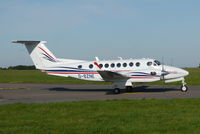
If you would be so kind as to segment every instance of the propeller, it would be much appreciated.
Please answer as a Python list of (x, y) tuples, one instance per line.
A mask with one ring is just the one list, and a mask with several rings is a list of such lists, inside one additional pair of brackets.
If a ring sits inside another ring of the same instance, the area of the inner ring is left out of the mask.
[(160, 79), (163, 81), (165, 81), (165, 76), (169, 74), (169, 72), (165, 71), (164, 64), (164, 58), (162, 56), (162, 66), (161, 75)]
[(164, 81), (162, 82), (163, 88), (164, 90), (165, 88), (165, 71), (166, 73), (164, 66), (164, 58), (162, 56), (162, 65), (161, 76), (160, 77), (161, 81)]

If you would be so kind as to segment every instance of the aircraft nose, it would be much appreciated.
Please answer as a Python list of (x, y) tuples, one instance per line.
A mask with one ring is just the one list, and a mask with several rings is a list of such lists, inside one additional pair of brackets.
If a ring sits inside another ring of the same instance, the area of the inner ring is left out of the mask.
[(179, 72), (182, 76), (185, 76), (189, 75), (189, 72), (183, 69), (180, 69)]
[(165, 66), (165, 70), (170, 74), (165, 75), (165, 79), (172, 79), (177, 78), (184, 77), (190, 74), (189, 73), (189, 72), (183, 69), (175, 67), (167, 66)]

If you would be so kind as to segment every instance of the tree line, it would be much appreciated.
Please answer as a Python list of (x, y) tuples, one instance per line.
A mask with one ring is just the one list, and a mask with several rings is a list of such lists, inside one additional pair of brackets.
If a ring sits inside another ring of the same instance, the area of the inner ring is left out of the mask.
[(34, 65), (29, 66), (23, 65), (19, 65), (15, 66), (10, 66), (6, 68), (0, 67), (0, 70), (35, 70), (36, 69)]

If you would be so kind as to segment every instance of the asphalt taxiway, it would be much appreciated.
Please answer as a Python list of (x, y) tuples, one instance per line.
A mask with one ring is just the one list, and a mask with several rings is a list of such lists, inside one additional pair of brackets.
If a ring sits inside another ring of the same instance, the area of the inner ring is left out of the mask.
[(37, 103), (60, 102), (65, 101), (98, 100), (103, 100), (126, 99), (164, 99), (187, 98), (200, 98), (200, 86), (189, 86), (189, 88), (188, 92), (181, 92), (179, 88), (181, 88), (178, 86), (139, 86), (134, 88), (133, 92), (124, 92), (126, 91), (121, 89), (122, 93), (116, 95), (112, 93), (112, 85), (99, 85), (83, 84), (79, 85), (61, 84), (14, 84), (0, 83), (0, 104), (23, 103)]

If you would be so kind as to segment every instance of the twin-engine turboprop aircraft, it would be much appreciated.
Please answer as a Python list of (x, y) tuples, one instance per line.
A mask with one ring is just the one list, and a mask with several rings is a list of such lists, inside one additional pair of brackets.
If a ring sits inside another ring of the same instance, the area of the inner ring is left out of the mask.
[(189, 89), (186, 85), (184, 77), (190, 73), (182, 69), (174, 67), (163, 65), (157, 60), (153, 59), (134, 59), (122, 60), (124, 59), (116, 60), (102, 61), (97, 58), (96, 57), (96, 61), (85, 61), (81, 60), (63, 59), (58, 59), (47, 49), (45, 45), (46, 41), (13, 41), (13, 43), (17, 43), (24, 44), (26, 47), (37, 69), (39, 69), (45, 72), (50, 75), (53, 75), (65, 77), (71, 77), (84, 80), (93, 81), (106, 81), (113, 82), (114, 86), (114, 93), (119, 94), (120, 92), (120, 88), (125, 88), (125, 87), (129, 90), (133, 88), (133, 83), (140, 82), (148, 82), (163, 81), (167, 83), (172, 82), (182, 81), (181, 91), (185, 92)]

